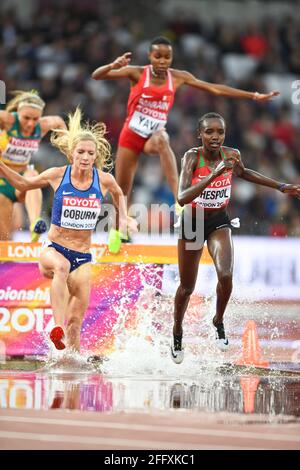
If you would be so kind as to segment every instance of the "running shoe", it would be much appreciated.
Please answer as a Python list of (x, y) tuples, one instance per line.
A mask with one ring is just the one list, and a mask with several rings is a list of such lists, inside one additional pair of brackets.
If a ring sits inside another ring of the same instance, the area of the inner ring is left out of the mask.
[(61, 350), (65, 349), (66, 347), (64, 343), (64, 332), (62, 328), (63, 327), (57, 326), (53, 328), (50, 333), (50, 338), (54, 345), (55, 345), (56, 349)]
[(213, 320), (213, 324), (215, 331), (216, 346), (222, 351), (226, 351), (229, 347), (229, 343), (228, 338), (226, 338), (225, 330), (224, 327), (224, 323), (222, 322), (215, 324)]
[(170, 349), (172, 361), (177, 364), (183, 363), (182, 362), (184, 358), (184, 349), (182, 345), (182, 335), (174, 335), (173, 333), (173, 340)]
[(98, 355), (92, 355), (88, 357), (87, 360), (88, 363), (94, 363), (101, 364), (103, 363), (105, 359), (104, 356)]
[(31, 224), (30, 228), (31, 236), (31, 241), (34, 242), (38, 242), (39, 239), (41, 234), (45, 233), (47, 230), (47, 225), (45, 221), (43, 219), (39, 218), (35, 221), (35, 222)]
[(108, 249), (110, 253), (115, 254), (119, 253), (122, 243), (131, 243), (131, 239), (127, 234), (127, 236), (122, 233), (118, 230), (112, 228), (109, 233), (108, 242)]

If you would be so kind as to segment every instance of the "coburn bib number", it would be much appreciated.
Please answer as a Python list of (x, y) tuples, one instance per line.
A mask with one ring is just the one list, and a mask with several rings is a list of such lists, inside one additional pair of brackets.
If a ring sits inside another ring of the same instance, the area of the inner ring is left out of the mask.
[(97, 223), (98, 219), (100, 215), (101, 207), (100, 199), (92, 198), (67, 197), (63, 197), (63, 201), (61, 219), (61, 227), (66, 228), (78, 230), (93, 230)]

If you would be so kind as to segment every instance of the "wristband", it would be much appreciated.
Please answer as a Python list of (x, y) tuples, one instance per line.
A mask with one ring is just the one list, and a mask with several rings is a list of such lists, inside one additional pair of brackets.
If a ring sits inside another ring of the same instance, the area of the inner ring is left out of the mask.
[(287, 185), (288, 184), (282, 183), (278, 188), (278, 189), (280, 192), (284, 192), (284, 190)]
[(260, 93), (256, 92), (255, 92), (252, 99), (255, 101), (257, 101), (259, 98)]

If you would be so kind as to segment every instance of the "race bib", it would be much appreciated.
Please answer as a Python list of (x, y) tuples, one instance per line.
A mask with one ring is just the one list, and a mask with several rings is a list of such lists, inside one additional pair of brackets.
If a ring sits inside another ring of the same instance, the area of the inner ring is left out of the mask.
[[(219, 176), (208, 185), (193, 202), (205, 209), (218, 209), (223, 207), (227, 205), (229, 201), (231, 193), (231, 188), (232, 172), (228, 173), (224, 173)], [(193, 184), (195, 184), (207, 176), (203, 175), (199, 175), (193, 179)]]
[(3, 159), (6, 163), (10, 163), (18, 165), (25, 165), (29, 163), (34, 154), (38, 151), (39, 147), (39, 140), (19, 139), (20, 138), (11, 137), (5, 149), (2, 154)]
[(231, 192), (231, 186), (227, 186), (220, 189), (212, 188), (208, 187), (193, 201), (205, 209), (218, 209), (228, 204), (230, 198)]
[(157, 131), (164, 129), (167, 120), (154, 117), (156, 112), (157, 116), (158, 115), (163, 113), (152, 111), (152, 115), (146, 115), (136, 110), (133, 114), (129, 123), (129, 128), (136, 133), (142, 137), (147, 138)]
[(98, 219), (100, 215), (101, 207), (100, 199), (93, 198), (89, 198), (71, 197), (63, 196), (63, 200), (61, 218), (61, 227), (70, 229), (81, 230), (94, 230), (96, 226)]

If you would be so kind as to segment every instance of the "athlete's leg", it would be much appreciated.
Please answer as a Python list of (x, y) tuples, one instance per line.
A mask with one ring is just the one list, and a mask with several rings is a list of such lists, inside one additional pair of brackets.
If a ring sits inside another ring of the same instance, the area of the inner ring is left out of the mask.
[(18, 203), (14, 203), (13, 207), (12, 224), (12, 232), (18, 231), (18, 230), (22, 229), (23, 225), (23, 208), (22, 204)]
[(216, 314), (212, 322), (216, 325), (222, 323), (225, 310), (229, 300), (232, 290), (233, 259), (233, 246), (230, 228), (221, 228), (223, 229), (216, 230), (209, 235), (207, 242), (208, 249), (214, 263), (216, 269), (218, 281), (216, 290), (217, 294)]
[(70, 298), (67, 309), (67, 342), (68, 346), (80, 352), (80, 334), (82, 322), (89, 303), (90, 293), (91, 265), (90, 263), (86, 263), (75, 270), (69, 275), (68, 282), (68, 286), (70, 294)]
[[(41, 213), (42, 205), (42, 193), (41, 189), (36, 189), (25, 192), (25, 205), (28, 215), (30, 223), (31, 224), (36, 221), (36, 219), (40, 217)], [(38, 172), (33, 169), (29, 169), (24, 172), (24, 176), (27, 177), (37, 176)], [(17, 192), (17, 196), (19, 201), (23, 202), (24, 198), (24, 193)]]
[(128, 148), (119, 146), (117, 150), (116, 156), (115, 167), (115, 172), (116, 180), (122, 190), (124, 195), (129, 199), (131, 194), (134, 179), (138, 163), (138, 159), (139, 155), (135, 151)]
[(144, 148), (144, 153), (151, 155), (159, 154), (163, 173), (165, 176), (171, 189), (176, 202), (177, 199), (178, 183), (178, 171), (177, 167), (176, 158), (172, 149), (169, 143), (169, 137), (166, 131), (158, 131), (153, 134), (146, 142)]
[(2, 194), (0, 194), (0, 205), (1, 209), (0, 226), (0, 240), (10, 240), (11, 238), (12, 225), (13, 203), (9, 198)]
[[(27, 211), (30, 224), (30, 228), (32, 241), (38, 241), (40, 234), (45, 232), (47, 228), (46, 223), (40, 218), (41, 214), (42, 206), (42, 193), (41, 189), (36, 189), (28, 191), (22, 193), (18, 191), (16, 193), (19, 202), (25, 201), (25, 206)], [(33, 169), (27, 169), (24, 174), (24, 176), (37, 176), (38, 172)]]
[(68, 301), (69, 293), (67, 284), (70, 268), (70, 262), (61, 254), (53, 248), (50, 247), (43, 250), (40, 257), (39, 268), (41, 273), (46, 277), (52, 279), (50, 290), (50, 294), (51, 304), (56, 325), (64, 327), (66, 306)]
[[(124, 147), (119, 145), (117, 151), (115, 165), (115, 174), (116, 180), (122, 191), (126, 199), (127, 207), (130, 203), (132, 187), (138, 163), (138, 159), (139, 155), (136, 150), (130, 148)], [(109, 251), (112, 253), (118, 253), (121, 247), (121, 241), (120, 233), (115, 230), (119, 228), (119, 223), (118, 221), (119, 215), (117, 210), (116, 215), (116, 220), (111, 221), (113, 226), (109, 232), (108, 245)]]
[(173, 331), (174, 335), (181, 336), (182, 334), (182, 323), (190, 298), (190, 297), (194, 290), (197, 278), (200, 259), (203, 251), (203, 247), (197, 250), (191, 250), (187, 249), (187, 245), (192, 243), (183, 239), (178, 239), (178, 260), (180, 279), (180, 284), (177, 290), (175, 298), (174, 320)]

